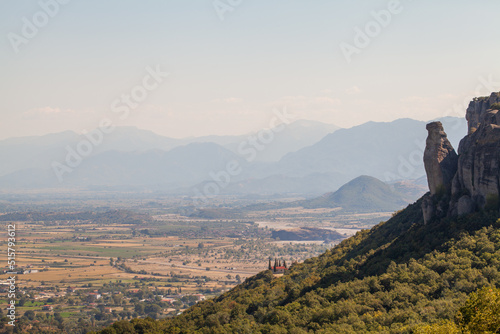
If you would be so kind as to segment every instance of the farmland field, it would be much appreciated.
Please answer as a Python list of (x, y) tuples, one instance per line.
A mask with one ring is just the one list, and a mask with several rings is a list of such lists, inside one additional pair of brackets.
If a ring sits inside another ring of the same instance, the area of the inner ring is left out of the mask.
[[(146, 316), (160, 318), (175, 315), (199, 300), (216, 296), (259, 272), (267, 269), (269, 259), (279, 259), (291, 264), (319, 254), (341, 240), (295, 240), (285, 241), (270, 238), (273, 230), (291, 230), (303, 227), (336, 230), (345, 238), (387, 217), (388, 213), (340, 215), (336, 209), (309, 209), (295, 208), (247, 212), (222, 219), (212, 219), (176, 212), (174, 205), (162, 210), (136, 206), (131, 210), (117, 209), (113, 211), (46, 211), (0, 215), (0, 219), (6, 224), (15, 224), (17, 233), (16, 256), (17, 284), (19, 303), (17, 310), (21, 315), (30, 311), (49, 327), (54, 316), (68, 328), (78, 322), (78, 328), (96, 329), (114, 320)], [(6, 290), (8, 274), (2, 274), (0, 278), (4, 297)], [(3, 308), (7, 307), (7, 297), (0, 301)], [(0, 240), (1, 247), (6, 247), (6, 240)], [(7, 262), (3, 266), (7, 272)]]

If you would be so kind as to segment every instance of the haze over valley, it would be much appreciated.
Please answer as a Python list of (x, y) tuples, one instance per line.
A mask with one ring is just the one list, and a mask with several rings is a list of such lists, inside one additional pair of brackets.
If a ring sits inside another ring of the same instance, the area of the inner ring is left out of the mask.
[(323, 333), (356, 334), (489, 334), (500, 332), (500, 92), (498, 1), (407, 0), (333, 1), (212, 0), (208, 1), (28, 0), (0, 2), (0, 191), (0, 247), (0, 333), (13, 334), (230, 334), (300, 334)]

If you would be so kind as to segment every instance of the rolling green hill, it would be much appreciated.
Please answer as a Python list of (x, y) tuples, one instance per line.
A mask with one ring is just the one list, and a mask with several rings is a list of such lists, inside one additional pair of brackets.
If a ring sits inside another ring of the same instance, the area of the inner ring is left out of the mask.
[(257, 211), (278, 209), (292, 207), (317, 208), (341, 208), (342, 212), (354, 212), (358, 213), (369, 212), (391, 212), (402, 208), (409, 203), (403, 198), (408, 196), (408, 192), (402, 194), (410, 188), (402, 182), (391, 186), (371, 176), (362, 175), (352, 180), (340, 187), (337, 191), (327, 193), (319, 197), (305, 200), (301, 200), (289, 202), (274, 202), (253, 204), (245, 207), (245, 210), (252, 211)]
[(345, 184), (336, 191), (308, 201), (303, 201), (303, 206), (307, 208), (325, 208), (342, 207), (344, 210), (358, 212), (368, 212), (393, 211), (402, 207), (406, 204), (401, 195), (392, 190), (390, 186), (383, 182), (373, 177), (364, 175), (356, 178)]

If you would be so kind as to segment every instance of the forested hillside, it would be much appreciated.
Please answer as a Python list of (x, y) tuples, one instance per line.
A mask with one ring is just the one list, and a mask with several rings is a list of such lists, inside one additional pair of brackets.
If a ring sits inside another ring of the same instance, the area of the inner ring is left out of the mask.
[(500, 231), (497, 211), (484, 211), (459, 217), (441, 219), (425, 225), (423, 220), (420, 200), (397, 214), (391, 219), (371, 229), (360, 232), (319, 257), (294, 265), (286, 276), (274, 277), (271, 271), (265, 271), (247, 280), (243, 284), (215, 299), (199, 303), (178, 317), (157, 322), (142, 320), (118, 323), (100, 333), (143, 333), (143, 328), (150, 328), (151, 333), (384, 333), (411, 333), (417, 330), (425, 330), (424, 325), (446, 321), (453, 321), (470, 294), (483, 287), (500, 286)]

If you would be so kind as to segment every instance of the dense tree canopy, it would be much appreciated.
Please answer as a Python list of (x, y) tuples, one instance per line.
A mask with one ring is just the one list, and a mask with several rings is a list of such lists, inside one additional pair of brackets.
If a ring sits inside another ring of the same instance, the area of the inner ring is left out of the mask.
[(472, 293), (470, 297), (460, 309), (455, 317), (455, 321), (446, 320), (436, 324), (428, 325), (422, 325), (416, 328), (415, 334), (451, 334), (496, 333), (500, 333), (500, 290), (488, 287), (484, 287), (476, 293)]

